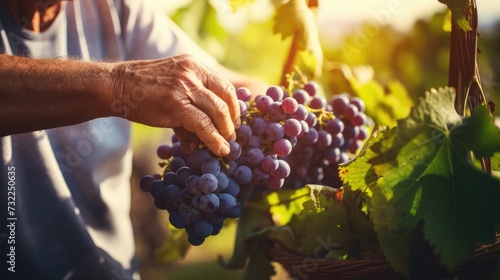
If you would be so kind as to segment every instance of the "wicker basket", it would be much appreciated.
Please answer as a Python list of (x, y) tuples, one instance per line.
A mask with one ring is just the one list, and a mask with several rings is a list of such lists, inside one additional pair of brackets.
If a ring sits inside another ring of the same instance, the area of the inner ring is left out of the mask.
[[(316, 280), (349, 279), (372, 280), (381, 279), (385, 280), (400, 279), (407, 279), (403, 276), (395, 272), (387, 261), (383, 259), (349, 260), (339, 261), (308, 258), (285, 250), (279, 246), (270, 246), (269, 253), (271, 259), (283, 265), (293, 279), (312, 279)], [(500, 264), (500, 234), (497, 234), (495, 243), (477, 247), (472, 257), (462, 262), (455, 270), (450, 273), (439, 263), (439, 258), (435, 256), (427, 257), (425, 270), (426, 279), (454, 279), (463, 280), (467, 279), (480, 280), (492, 280), (496, 269)]]

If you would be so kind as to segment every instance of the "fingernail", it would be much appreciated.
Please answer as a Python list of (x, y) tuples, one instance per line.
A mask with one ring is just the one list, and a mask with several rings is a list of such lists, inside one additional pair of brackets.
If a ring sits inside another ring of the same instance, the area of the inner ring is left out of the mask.
[(221, 148), (219, 153), (221, 156), (225, 156), (225, 155), (229, 154), (230, 150), (229, 144), (226, 141), (223, 146)]
[(241, 118), (237, 118), (235, 122), (235, 127), (238, 128), (241, 126)]

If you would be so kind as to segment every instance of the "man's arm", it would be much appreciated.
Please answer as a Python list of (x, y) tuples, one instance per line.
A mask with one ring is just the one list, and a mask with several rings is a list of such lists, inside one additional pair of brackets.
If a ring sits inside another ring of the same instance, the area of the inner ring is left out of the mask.
[(215, 153), (219, 155), (227, 154), (229, 149), (226, 139), (234, 138), (235, 123), (240, 117), (239, 107), (232, 84), (198, 62), (188, 54), (163, 59), (112, 63), (75, 61), (71, 60), (40, 60), (0, 54), (0, 136), (79, 123), (99, 117), (116, 116), (155, 127), (183, 128), (193, 133)]

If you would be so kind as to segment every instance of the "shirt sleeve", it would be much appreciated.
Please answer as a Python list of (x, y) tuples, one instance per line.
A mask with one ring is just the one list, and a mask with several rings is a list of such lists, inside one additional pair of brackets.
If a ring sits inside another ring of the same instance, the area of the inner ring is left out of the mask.
[(142, 0), (119, 0), (118, 7), (120, 15), (121, 28), (128, 59), (152, 59), (166, 57), (183, 54), (190, 54), (194, 56), (207, 66), (212, 67), (217, 63), (216, 59), (210, 55), (199, 46), (168, 17), (165, 12), (155, 8), (150, 1)]

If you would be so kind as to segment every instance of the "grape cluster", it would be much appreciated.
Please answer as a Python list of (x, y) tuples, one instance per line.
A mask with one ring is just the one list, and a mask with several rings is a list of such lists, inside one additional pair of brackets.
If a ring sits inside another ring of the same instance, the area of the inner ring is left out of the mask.
[(339, 164), (349, 159), (349, 154), (356, 152), (369, 133), (365, 125), (367, 118), (363, 112), (365, 105), (361, 99), (344, 95), (335, 96), (328, 102), (318, 94), (318, 83), (309, 82), (297, 89), (285, 92), (280, 86), (270, 86), (264, 95), (258, 95), (252, 100), (252, 93), (246, 88), (238, 88), (236, 92), (242, 117), (242, 124), (236, 131), (236, 141), (229, 141), (230, 153), (221, 159), (202, 147), (189, 154), (184, 153), (175, 134), (171, 146), (165, 145), (158, 147), (157, 154), (160, 158), (167, 161), (163, 175), (145, 175), (140, 182), (141, 189), (151, 193), (158, 208), (168, 210), (170, 223), (177, 228), (185, 229), (190, 243), (194, 245), (201, 245), (209, 235), (215, 235), (221, 230), (225, 218), (236, 218), (240, 215), (243, 203), (258, 189), (267, 192), (286, 186), (290, 188), (299, 188), (309, 183), (318, 183), (335, 186), (339, 184), (337, 169)]
[(160, 159), (167, 160), (166, 167), (163, 175), (145, 175), (140, 182), (140, 188), (144, 191), (149, 192), (154, 198), (155, 207), (169, 212), (169, 221), (174, 227), (186, 230), (189, 242), (193, 245), (201, 245), (209, 235), (217, 235), (223, 226), (224, 218), (238, 218), (241, 212), (240, 193), (240, 186), (234, 179), (227, 176), (227, 170), (216, 157), (205, 148), (196, 150), (189, 154), (183, 152), (177, 139), (174, 134), (172, 145), (162, 145), (158, 147), (157, 154)]
[(346, 94), (336, 95), (327, 101), (316, 93), (318, 88), (314, 82), (310, 82), (303, 87), (294, 91), (293, 96), (301, 104), (305, 104), (309, 110), (305, 120), (308, 126), (303, 136), (298, 138), (297, 144), (290, 155), (284, 159), (290, 164), (292, 172), (286, 181), (286, 186), (292, 188), (299, 188), (307, 184), (321, 184), (335, 186), (340, 186), (341, 182), (338, 176), (338, 165), (345, 162), (358, 151), (369, 134), (367, 126), (367, 117), (364, 112), (365, 106), (364, 102), (358, 97), (350, 97)]

